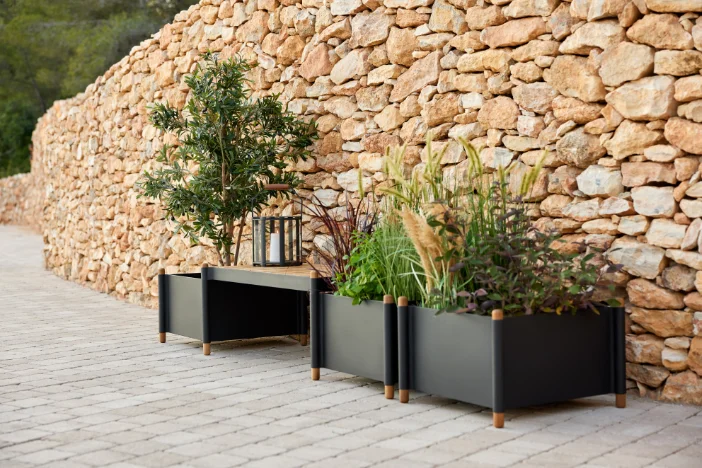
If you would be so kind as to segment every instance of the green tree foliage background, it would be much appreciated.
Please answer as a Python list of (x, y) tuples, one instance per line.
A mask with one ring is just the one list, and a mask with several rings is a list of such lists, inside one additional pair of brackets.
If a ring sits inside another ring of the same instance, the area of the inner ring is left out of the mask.
[(32, 132), (37, 119), (58, 99), (64, 99), (81, 92), (100, 75), (129, 52), (131, 48), (172, 20), (175, 14), (197, 2), (197, 0), (0, 0), (0, 177), (29, 170), (29, 148)]

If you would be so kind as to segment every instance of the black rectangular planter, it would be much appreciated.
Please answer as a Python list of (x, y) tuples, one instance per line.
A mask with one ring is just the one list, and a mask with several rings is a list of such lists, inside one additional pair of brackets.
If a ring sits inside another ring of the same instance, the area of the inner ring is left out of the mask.
[(502, 311), (494, 311), (492, 317), (467, 314), (443, 314), (436, 317), (436, 310), (406, 305), (400, 297), (398, 310), (399, 368), (400, 401), (407, 402), (409, 389), (442, 396), (493, 409), (495, 427), (503, 427), (504, 410), (604, 394), (615, 393), (618, 407), (625, 406), (624, 308), (599, 307), (599, 316), (591, 311), (582, 311), (575, 315), (544, 314), (502, 318)]
[(386, 296), (384, 301), (365, 301), (358, 305), (353, 305), (351, 298), (319, 292), (319, 281), (313, 278), (311, 294), (311, 329), (312, 379), (319, 380), (321, 367), (372, 379), (384, 382), (386, 398), (394, 398), (394, 386), (397, 380), (397, 309), (392, 296)]
[(165, 334), (169, 332), (202, 341), (204, 354), (210, 354), (210, 343), (216, 341), (290, 335), (307, 336), (308, 278), (295, 278), (260, 272), (238, 271), (234, 269), (203, 267), (200, 273), (185, 274), (159, 275), (159, 332), (161, 342), (165, 342)]

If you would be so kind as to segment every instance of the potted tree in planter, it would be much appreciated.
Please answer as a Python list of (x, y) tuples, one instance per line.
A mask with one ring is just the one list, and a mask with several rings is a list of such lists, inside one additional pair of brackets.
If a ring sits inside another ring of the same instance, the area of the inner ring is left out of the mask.
[(422, 304), (410, 304), (406, 297), (399, 298), (399, 381), (401, 402), (408, 402), (410, 388), (492, 408), (494, 427), (503, 427), (505, 409), (548, 403), (615, 392), (617, 407), (625, 406), (624, 331), (624, 313), (622, 307), (609, 307), (595, 302), (596, 285), (605, 273), (615, 271), (617, 267), (597, 262), (596, 254), (582, 245), (580, 254), (562, 253), (559, 249), (560, 238), (557, 234), (540, 232), (531, 225), (527, 206), (520, 197), (526, 194), (538, 175), (539, 165), (524, 176), (516, 198), (507, 191), (508, 170), (500, 168), (495, 176), (486, 178), (476, 151), (463, 142), (471, 163), (467, 179), (469, 183), (457, 205), (436, 200), (440, 208), (429, 214), (402, 210), (405, 224), (417, 250), (429, 259), (425, 264), (426, 295)]
[[(284, 170), (289, 163), (306, 158), (317, 134), (314, 122), (307, 122), (286, 111), (276, 95), (252, 99), (246, 76), (252, 66), (239, 57), (224, 61), (218, 60), (216, 54), (206, 53), (192, 74), (184, 79), (192, 95), (182, 112), (161, 102), (151, 108), (150, 120), (157, 129), (177, 135), (178, 146), (164, 145), (157, 159), (163, 166), (153, 172), (146, 171), (140, 183), (141, 196), (160, 200), (168, 217), (175, 223), (175, 233), (183, 233), (194, 245), (205, 237), (216, 247), (221, 265), (230, 266), (239, 262), (240, 245), (247, 216), (267, 205), (270, 197), (269, 188), (296, 187), (297, 180), (294, 174)], [(218, 330), (218, 340), (228, 339), (226, 311), (226, 288), (219, 284), (207, 289), (205, 275), (194, 273), (165, 276), (161, 270), (159, 278), (160, 308), (160, 338), (163, 343), (167, 331), (206, 341), (205, 353), (209, 354), (209, 330)]]

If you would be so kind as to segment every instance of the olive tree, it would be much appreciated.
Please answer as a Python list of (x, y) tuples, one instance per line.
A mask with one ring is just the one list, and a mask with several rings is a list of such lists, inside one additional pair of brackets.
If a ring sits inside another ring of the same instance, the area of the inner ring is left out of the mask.
[[(155, 127), (165, 132), (173, 132), (178, 138), (178, 145), (164, 145), (157, 158), (164, 166), (152, 172), (145, 172), (140, 184), (143, 196), (160, 199), (168, 216), (176, 222), (176, 232), (182, 232), (195, 244), (202, 237), (208, 238), (217, 246), (221, 264), (232, 265), (231, 250), (235, 243), (234, 265), (238, 260), (244, 222), (251, 209), (258, 210), (268, 203), (270, 193), (264, 188), (268, 184), (287, 184), (294, 187), (298, 182), (294, 174), (284, 170), (289, 163), (308, 158), (310, 146), (317, 137), (316, 124), (301, 119), (286, 110), (276, 95), (253, 99), (245, 76), (252, 66), (239, 56), (222, 62), (213, 53), (205, 53), (202, 61), (185, 81), (192, 94), (182, 112), (161, 102), (150, 108), (150, 120)], [(239, 226), (235, 242), (235, 225), (239, 221)]]

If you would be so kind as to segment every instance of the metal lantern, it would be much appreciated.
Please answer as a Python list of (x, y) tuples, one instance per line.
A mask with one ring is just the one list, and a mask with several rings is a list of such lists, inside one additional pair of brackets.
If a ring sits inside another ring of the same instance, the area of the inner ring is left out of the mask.
[[(302, 214), (295, 216), (261, 216), (254, 213), (252, 220), (253, 260), (253, 266), (297, 266), (302, 264)], [(269, 184), (264, 187), (268, 190), (275, 190), (280, 191), (289, 190), (290, 186), (286, 184)], [(300, 205), (302, 209), (302, 199)]]

